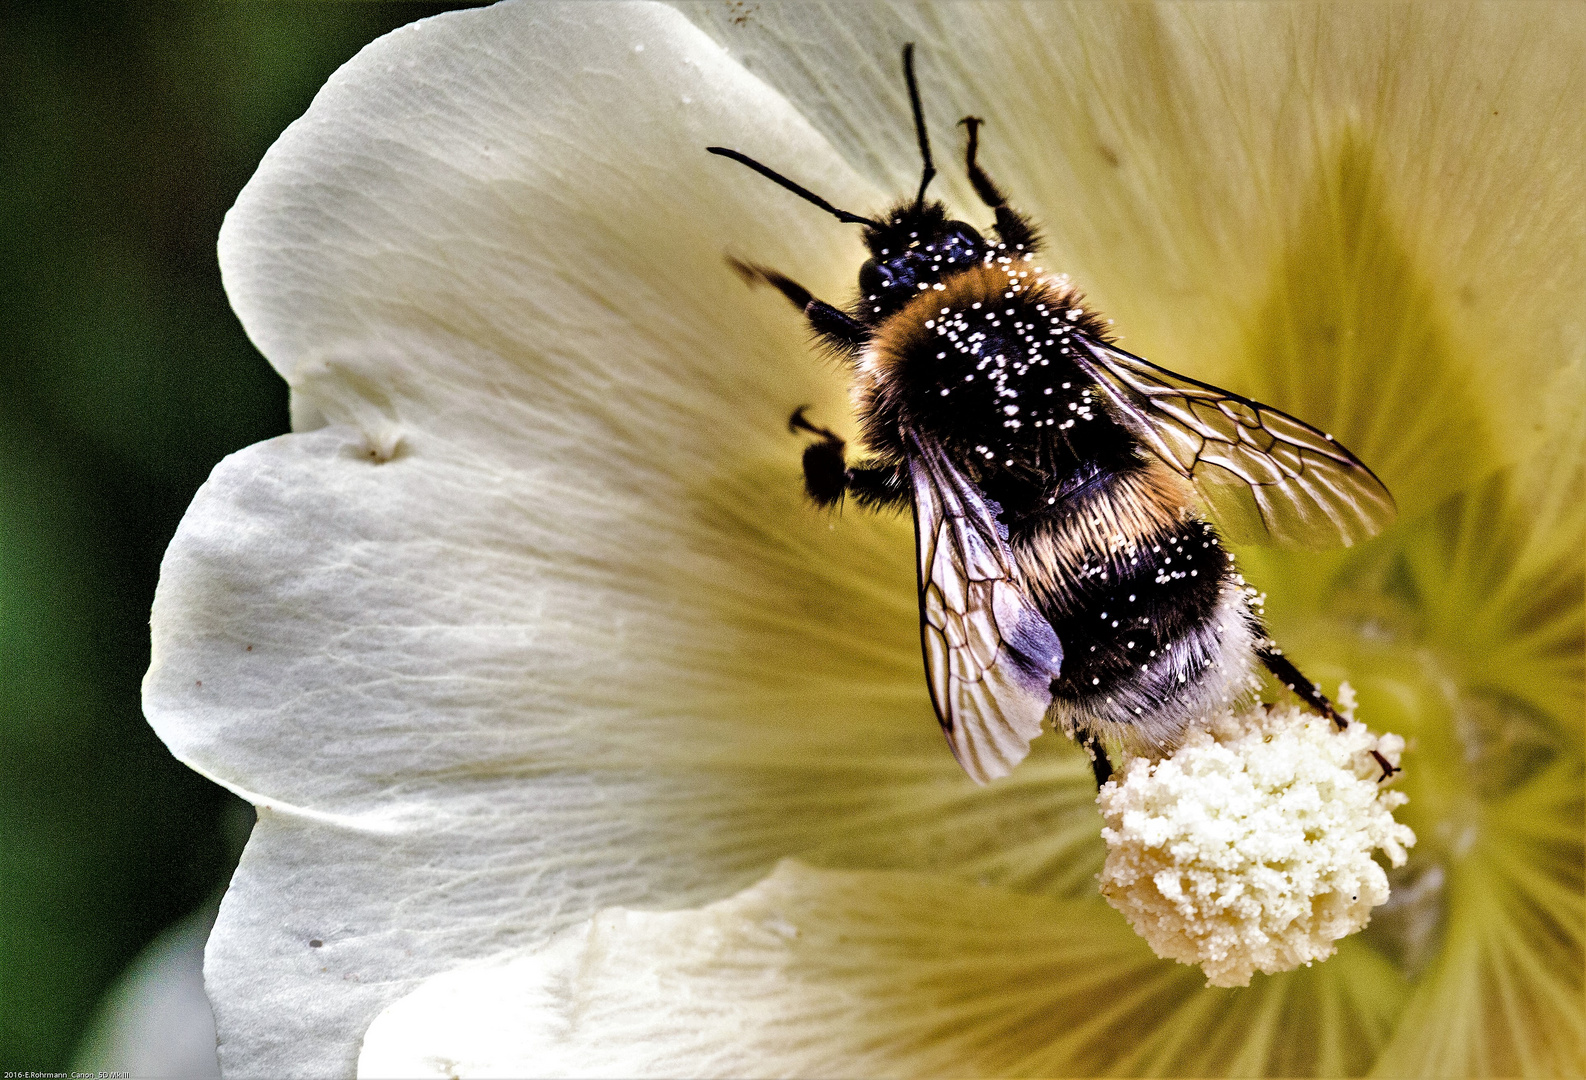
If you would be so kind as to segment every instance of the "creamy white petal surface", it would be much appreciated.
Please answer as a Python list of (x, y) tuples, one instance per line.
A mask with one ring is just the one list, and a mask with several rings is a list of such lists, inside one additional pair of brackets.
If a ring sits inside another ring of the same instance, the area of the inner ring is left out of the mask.
[(1194, 993), (1204, 980), (1196, 969), (1159, 962), (1114, 912), (1091, 901), (1063, 901), (952, 881), (939, 875), (819, 870), (788, 862), (765, 880), (729, 899), (694, 911), (657, 914), (609, 910), (532, 953), (439, 976), (383, 1014), (369, 1031), (360, 1061), (361, 1076), (874, 1076), (878, 1077), (1160, 1075), (1166, 1068), (1194, 1075), (1252, 1075), (1270, 1066), (1268, 1040), (1249, 1037), (1252, 1015), (1273, 1026), (1302, 1022), (1310, 993), (1333, 999), (1336, 1021), (1325, 1045), (1306, 1030), (1304, 1047), (1282, 1047), (1277, 1054), (1342, 1067), (1379, 1031), (1396, 1002), (1392, 991), (1351, 1001), (1338, 994), (1337, 982), (1380, 983), (1382, 962), (1348, 945), (1304, 984), (1270, 981), (1248, 992), (1209, 992), (1195, 998), (1194, 1014), (1164, 1018), (1164, 1009)]
[[(228, 1071), (254, 1075), (349, 1071), (363, 1027), (379, 1008), (429, 972), (536, 937), (611, 903), (685, 904), (730, 894), (789, 853), (883, 865), (949, 865), (994, 877), (1065, 874), (1076, 889), (1101, 856), (1093, 838), (1064, 827), (1088, 814), (1083, 763), (1062, 748), (988, 800), (951, 763), (922, 692), (908, 522), (818, 515), (802, 506), (793, 407), (845, 428), (844, 388), (807, 350), (798, 317), (779, 296), (750, 293), (724, 264), (724, 251), (763, 260), (839, 297), (859, 255), (855, 233), (702, 148), (718, 141), (798, 163), (800, 178), (842, 203), (877, 202), (800, 117), (670, 9), (520, 6), (433, 19), (379, 41), (342, 70), (270, 153), (229, 218), (220, 245), (228, 290), (250, 334), (292, 385), (298, 413), (328, 426), (255, 446), (221, 463), (186, 517), (163, 566), (145, 707), (179, 757), (259, 804), (261, 817), (210, 943), (207, 972)], [(1020, 848), (989, 849), (1005, 817), (1030, 840)]]
[(204, 988), (203, 967), (205, 943), (213, 925), (216, 904), (213, 900), (163, 932), (139, 953), (103, 998), (75, 1052), (72, 1071), (87, 1076), (116, 1073), (140, 1077), (160, 1077), (175, 1080), (208, 1080), (219, 1075), (214, 1018)]

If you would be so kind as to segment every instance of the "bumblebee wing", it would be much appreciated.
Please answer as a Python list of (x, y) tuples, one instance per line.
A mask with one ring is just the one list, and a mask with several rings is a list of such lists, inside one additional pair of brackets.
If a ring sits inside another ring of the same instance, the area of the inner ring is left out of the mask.
[(1169, 467), (1191, 481), (1231, 540), (1268, 541), (1299, 547), (1348, 546), (1377, 534), (1393, 520), (1397, 509), (1391, 495), (1370, 469), (1331, 437), (1274, 408), (1156, 366), (1140, 358), (1075, 334), (1073, 356), (1109, 398), (1115, 418)]
[(1027, 754), (1031, 742), (1041, 733), (1043, 716), (1052, 702), (1051, 682), (1059, 674), (1063, 653), (1058, 637), (1027, 595), (990, 503), (958, 470), (939, 445), (909, 434), (909, 464), (914, 492), (922, 650), (933, 704), (955, 758), (972, 779), (981, 784), (1008, 774)]

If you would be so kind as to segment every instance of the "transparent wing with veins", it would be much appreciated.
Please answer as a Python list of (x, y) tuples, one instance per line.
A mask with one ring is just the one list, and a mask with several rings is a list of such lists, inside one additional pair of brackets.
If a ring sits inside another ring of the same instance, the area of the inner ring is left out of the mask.
[(933, 705), (956, 759), (972, 779), (983, 784), (1007, 774), (1026, 756), (1052, 700), (1051, 682), (1060, 673), (1063, 651), (1055, 632), (1027, 595), (992, 506), (935, 443), (909, 433), (909, 464), (914, 491), (922, 649)]
[(1274, 408), (1156, 366), (1140, 358), (1075, 333), (1073, 357), (1097, 383), (1111, 404), (1114, 417), (1166, 465), (1191, 481), (1226, 534), (1236, 541), (1272, 541), (1296, 547), (1348, 546), (1377, 534), (1392, 521), (1397, 511), (1391, 494), (1367, 467), (1331, 437)]

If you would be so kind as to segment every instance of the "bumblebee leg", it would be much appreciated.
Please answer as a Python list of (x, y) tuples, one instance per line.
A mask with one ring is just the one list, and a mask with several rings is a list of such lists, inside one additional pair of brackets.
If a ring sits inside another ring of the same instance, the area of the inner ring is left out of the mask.
[(1006, 196), (978, 164), (978, 131), (984, 120), (969, 115), (959, 122), (968, 129), (968, 143), (966, 155), (966, 166), (969, 178), (979, 197), (995, 212), (997, 233), (1004, 244), (1016, 250), (1032, 252), (1039, 246), (1039, 240), (1029, 219), (1008, 206)]
[(850, 468), (848, 489), (862, 506), (874, 510), (899, 509), (909, 504), (911, 487), (906, 483), (906, 473), (903, 465), (872, 462), (861, 462)]
[(824, 508), (839, 504), (847, 490), (851, 475), (847, 467), (845, 457), (845, 441), (828, 429), (814, 425), (803, 416), (809, 406), (801, 406), (792, 413), (788, 425), (791, 432), (805, 431), (820, 437), (805, 447), (802, 458), (806, 493), (816, 505)]
[(806, 447), (803, 456), (806, 493), (821, 508), (839, 504), (847, 493), (852, 492), (859, 503), (867, 508), (880, 509), (899, 507), (907, 502), (909, 491), (903, 480), (903, 466), (861, 461), (850, 468), (845, 461), (845, 442), (831, 430), (813, 424), (804, 415), (808, 406), (795, 410), (789, 421), (789, 431), (805, 431), (820, 437)]
[(811, 327), (826, 344), (843, 352), (857, 352), (869, 339), (869, 331), (864, 324), (831, 305), (817, 299), (805, 288), (784, 275), (769, 268), (743, 262), (728, 256), (729, 265), (750, 285), (767, 284), (777, 289), (796, 307), (802, 311)]
[(1389, 779), (1392, 775), (1402, 772), (1402, 767), (1392, 765), (1385, 756), (1373, 748), (1370, 752), (1383, 772), (1377, 783), (1381, 783)]
[(846, 493), (852, 492), (860, 504), (872, 509), (887, 509), (905, 506), (910, 496), (903, 465), (868, 461), (849, 466), (845, 458), (846, 442), (829, 429), (812, 424), (805, 416), (808, 406), (802, 406), (790, 416), (789, 431), (804, 431), (818, 436), (818, 440), (806, 446), (803, 455), (806, 493), (818, 506), (827, 507), (840, 503)]
[(1272, 674), (1289, 689), (1324, 716), (1332, 720), (1341, 731), (1347, 727), (1347, 723), (1337, 712), (1329, 699), (1286, 658), (1273, 646), (1269, 646), (1257, 650), (1257, 655)]
[(1095, 733), (1086, 731), (1080, 738), (1080, 743), (1090, 758), (1098, 790), (1111, 778), (1113, 770), (1105, 748), (1100, 739)]

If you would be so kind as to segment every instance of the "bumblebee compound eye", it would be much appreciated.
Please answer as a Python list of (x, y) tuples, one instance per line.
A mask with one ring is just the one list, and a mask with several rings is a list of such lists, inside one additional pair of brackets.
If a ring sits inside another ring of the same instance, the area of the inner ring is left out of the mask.
[(893, 287), (895, 283), (895, 275), (890, 268), (870, 258), (861, 266), (858, 279), (862, 297), (867, 299), (879, 297), (884, 291)]
[(939, 243), (942, 250), (956, 254), (961, 250), (972, 255), (975, 249), (984, 246), (984, 239), (973, 227), (966, 223), (954, 220), (946, 222), (943, 238)]

